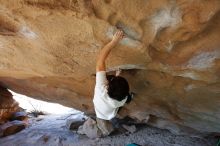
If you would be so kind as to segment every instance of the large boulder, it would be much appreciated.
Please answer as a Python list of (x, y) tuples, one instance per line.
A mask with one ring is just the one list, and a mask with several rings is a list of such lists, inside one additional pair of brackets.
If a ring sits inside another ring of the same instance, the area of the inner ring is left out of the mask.
[(83, 123), (84, 124), (80, 126), (77, 131), (78, 134), (84, 134), (90, 138), (93, 139), (98, 138), (102, 136), (102, 132), (101, 131), (98, 127), (96, 121), (91, 118), (89, 118)]
[(24, 121), (13, 120), (15, 121), (11, 121), (4, 124), (0, 125), (0, 137), (4, 136), (8, 136), (16, 133), (19, 132), (24, 129), (27, 125)]
[(17, 102), (12, 98), (12, 95), (7, 89), (0, 86), (0, 125), (6, 122), (12, 118), (13, 114), (19, 110), (20, 109)]
[(96, 118), (97, 126), (101, 131), (103, 136), (107, 136), (111, 134), (114, 130), (114, 128), (111, 122), (112, 121), (107, 120), (103, 120), (103, 119)]
[[(93, 119), (89, 117), (81, 126), (80, 125), (77, 131), (78, 134), (84, 134), (88, 136), (89, 138), (93, 139), (101, 137), (104, 137), (110, 135), (114, 130), (113, 126), (111, 122), (111, 121), (101, 119), (97, 118), (96, 119), (96, 120)], [(74, 125), (74, 122), (73, 123)]]
[(110, 73), (118, 68), (123, 70), (122, 75), (128, 79), (132, 90), (136, 95), (131, 103), (125, 106), (119, 113), (123, 116), (129, 116), (139, 121), (147, 122), (152, 125), (177, 131), (175, 127), (183, 127), (205, 133), (220, 132), (220, 61), (220, 0), (156, 0), (61, 0), (0, 0), (0, 82), (3, 86), (16, 92), (44, 100), (55, 102), (90, 113), (94, 113), (92, 100), (95, 81), (95, 70), (96, 56), (105, 43), (109, 41), (117, 27), (122, 29), (127, 36), (111, 53), (107, 62), (107, 66)]

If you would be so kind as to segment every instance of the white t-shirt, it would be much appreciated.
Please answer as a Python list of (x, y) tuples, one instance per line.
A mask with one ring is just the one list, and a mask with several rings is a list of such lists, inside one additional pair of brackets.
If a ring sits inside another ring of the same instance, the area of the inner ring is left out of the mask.
[(120, 107), (124, 105), (127, 99), (126, 97), (123, 101), (118, 101), (114, 99), (110, 98), (107, 92), (108, 92), (108, 82), (106, 76), (106, 72), (104, 71), (100, 71), (96, 73), (96, 83), (95, 88), (93, 101), (96, 114), (97, 117), (101, 119), (108, 120), (109, 120), (115, 117), (119, 108)]

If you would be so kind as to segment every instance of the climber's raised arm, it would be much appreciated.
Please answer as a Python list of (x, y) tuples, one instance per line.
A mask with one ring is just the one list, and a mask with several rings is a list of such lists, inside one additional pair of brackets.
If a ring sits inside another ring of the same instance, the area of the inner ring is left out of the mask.
[(114, 35), (112, 40), (102, 48), (98, 56), (96, 64), (96, 72), (101, 71), (105, 71), (106, 69), (105, 62), (109, 54), (113, 47), (114, 48), (116, 46), (123, 37), (124, 35), (123, 31), (119, 30), (114, 34)]

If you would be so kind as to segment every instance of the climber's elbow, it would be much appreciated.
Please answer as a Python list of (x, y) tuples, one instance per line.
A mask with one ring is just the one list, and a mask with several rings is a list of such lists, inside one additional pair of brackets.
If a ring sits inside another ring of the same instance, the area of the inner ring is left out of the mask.
[(106, 70), (105, 63), (106, 62), (97, 62), (96, 67), (96, 72), (101, 71), (105, 71)]

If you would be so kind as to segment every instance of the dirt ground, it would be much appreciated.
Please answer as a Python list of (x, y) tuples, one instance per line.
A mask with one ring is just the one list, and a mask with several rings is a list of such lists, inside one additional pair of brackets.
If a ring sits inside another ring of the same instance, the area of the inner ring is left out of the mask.
[(216, 138), (200, 138), (185, 136), (178, 136), (171, 133), (167, 130), (160, 129), (149, 126), (143, 126), (136, 132), (132, 134), (127, 133), (110, 136), (105, 138), (89, 139), (84, 135), (79, 135), (75, 132), (71, 131), (66, 128), (66, 119), (84, 118), (84, 114), (77, 114), (75, 115), (52, 115), (42, 116), (38, 118), (32, 119), (30, 120), (31, 125), (24, 130), (14, 135), (2, 138), (0, 138), (0, 146), (41, 146), (39, 145), (47, 146), (124, 146), (131, 143), (136, 143), (143, 146), (214, 146), (218, 143)]

